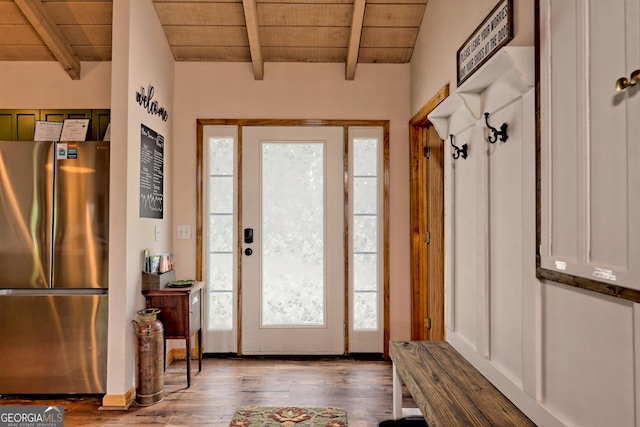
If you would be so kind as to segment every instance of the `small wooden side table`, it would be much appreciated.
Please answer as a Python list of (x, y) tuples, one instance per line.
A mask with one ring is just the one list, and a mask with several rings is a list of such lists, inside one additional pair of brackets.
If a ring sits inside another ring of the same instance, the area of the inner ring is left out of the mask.
[(195, 282), (192, 286), (177, 288), (167, 287), (157, 290), (142, 290), (142, 294), (146, 297), (146, 308), (157, 308), (161, 310), (158, 316), (164, 327), (165, 366), (166, 364), (166, 339), (185, 339), (186, 354), (187, 388), (191, 385), (191, 347), (190, 338), (197, 333), (198, 361), (198, 373), (202, 368), (202, 306), (204, 282)]

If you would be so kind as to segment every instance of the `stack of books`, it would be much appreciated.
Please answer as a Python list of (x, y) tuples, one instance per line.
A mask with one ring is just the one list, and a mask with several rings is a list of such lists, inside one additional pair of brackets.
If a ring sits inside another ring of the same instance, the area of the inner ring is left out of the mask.
[(143, 271), (148, 273), (157, 274), (161, 274), (170, 271), (174, 269), (173, 254), (169, 253), (162, 254), (158, 255), (150, 255), (149, 250), (145, 250), (143, 258), (144, 258), (144, 267)]

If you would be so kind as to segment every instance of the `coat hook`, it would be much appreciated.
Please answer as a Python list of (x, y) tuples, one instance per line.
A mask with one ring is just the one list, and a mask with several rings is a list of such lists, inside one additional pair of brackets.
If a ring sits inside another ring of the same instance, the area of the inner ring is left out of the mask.
[(461, 157), (466, 160), (467, 156), (467, 148), (468, 148), (467, 144), (463, 144), (461, 148), (455, 145), (453, 141), (454, 139), (454, 135), (450, 133), (450, 141), (451, 145), (455, 151), (456, 152), (452, 152), (452, 157), (457, 160), (460, 156)]
[(495, 143), (499, 138), (501, 142), (506, 142), (508, 138), (507, 129), (508, 125), (505, 123), (503, 123), (500, 131), (488, 124), (489, 113), (485, 112), (484, 114), (485, 118), (486, 127), (493, 133), (487, 137), (488, 142)]
[(640, 83), (640, 69), (632, 72), (629, 78), (623, 77), (617, 80), (616, 85), (616, 90), (619, 91), (623, 90), (629, 87), (632, 87), (639, 83)]

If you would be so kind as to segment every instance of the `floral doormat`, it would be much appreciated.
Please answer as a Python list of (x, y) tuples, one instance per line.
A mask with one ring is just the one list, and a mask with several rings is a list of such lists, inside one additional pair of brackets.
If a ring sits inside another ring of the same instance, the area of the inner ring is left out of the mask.
[(238, 408), (229, 427), (347, 427), (347, 415), (345, 410), (331, 407), (319, 408), (281, 407), (243, 406)]

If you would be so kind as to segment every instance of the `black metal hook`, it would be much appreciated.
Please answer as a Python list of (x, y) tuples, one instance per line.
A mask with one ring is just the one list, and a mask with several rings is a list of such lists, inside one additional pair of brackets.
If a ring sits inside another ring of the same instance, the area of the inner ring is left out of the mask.
[(494, 143), (499, 140), (505, 143), (508, 139), (507, 130), (508, 125), (505, 123), (503, 123), (499, 131), (495, 128), (490, 125), (488, 121), (489, 113), (485, 112), (484, 114), (485, 118), (486, 127), (493, 133), (487, 137), (488, 143)]
[(452, 157), (457, 160), (460, 156), (464, 159), (468, 158), (467, 157), (467, 151), (468, 145), (464, 144), (460, 147), (456, 146), (453, 141), (455, 135), (451, 134), (450, 135), (450, 142), (453, 149), (455, 149), (455, 152), (452, 152)]

